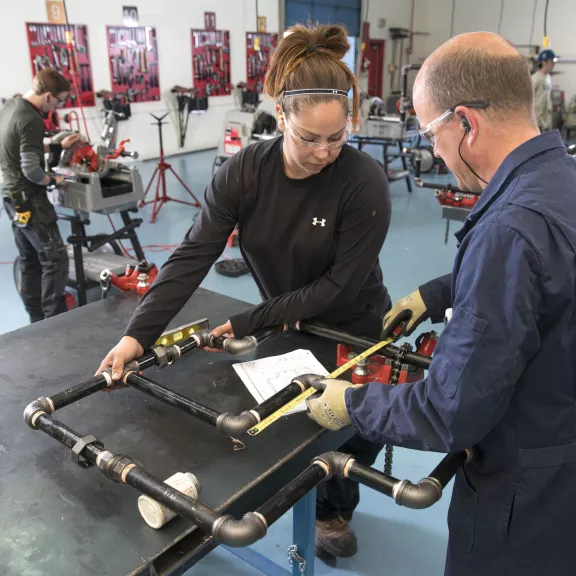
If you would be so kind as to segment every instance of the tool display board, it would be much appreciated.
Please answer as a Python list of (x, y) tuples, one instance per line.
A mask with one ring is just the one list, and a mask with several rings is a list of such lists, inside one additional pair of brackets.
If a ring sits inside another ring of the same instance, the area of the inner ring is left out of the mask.
[(277, 34), (273, 34), (256, 32), (246, 32), (247, 63), (247, 87), (252, 91), (256, 90), (260, 94), (262, 91), (264, 78), (268, 68), (269, 60), (271, 54), (275, 48), (277, 43)]
[[(87, 25), (70, 25), (75, 50), (71, 50), (66, 41), (66, 34), (67, 26), (62, 24), (26, 23), (27, 34), (33, 75), (45, 68), (56, 68), (72, 85), (72, 70), (76, 71), (76, 79), (79, 99), (82, 106), (94, 106), (95, 102), (88, 40)], [(78, 106), (76, 95), (72, 89), (63, 107), (68, 108)]]
[(211, 96), (222, 96), (231, 94), (230, 63), (230, 52), (229, 31), (217, 30), (199, 30), (191, 29), (192, 47), (192, 56), (194, 87), (198, 92), (200, 98)]
[(129, 102), (144, 102), (160, 100), (160, 93), (158, 63), (158, 54), (155, 28), (149, 27), (139, 27), (107, 26), (107, 35), (112, 89), (112, 93), (126, 93)]

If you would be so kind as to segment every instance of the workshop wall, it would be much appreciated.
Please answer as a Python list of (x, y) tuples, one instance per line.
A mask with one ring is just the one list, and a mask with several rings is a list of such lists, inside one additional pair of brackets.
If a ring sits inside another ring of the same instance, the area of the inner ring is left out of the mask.
[[(502, 16), (500, 24), (500, 34), (512, 43), (518, 45), (536, 44), (542, 46), (545, 0), (504, 0)], [(456, 0), (454, 18), (454, 34), (482, 30), (498, 33), (502, 0)], [(547, 29), (550, 45), (557, 55), (565, 57), (576, 57), (576, 44), (574, 40), (574, 0), (555, 0), (549, 3)], [(452, 6), (453, 0), (417, 0), (417, 15), (425, 20), (426, 29), (432, 34), (421, 39), (426, 53), (429, 53), (450, 38)], [(561, 73), (553, 76), (553, 83), (565, 91), (565, 96), (567, 103), (576, 92), (576, 63), (557, 63), (555, 70)], [(521, 52), (527, 55), (528, 50), (522, 47)], [(534, 5), (536, 9), (534, 15), (534, 25), (532, 26)]]
[[(363, 5), (362, 21), (370, 21), (370, 38), (385, 40), (385, 65), (383, 82), (384, 86), (384, 98), (391, 93), (389, 66), (392, 62), (393, 52), (389, 29), (396, 27), (410, 29), (411, 20), (412, 4), (409, 0), (389, 0), (385, 1), (371, 0), (364, 0)], [(428, 31), (426, 16), (427, 12), (426, 8), (427, 0), (416, 0), (414, 4), (414, 31), (424, 32)], [(410, 59), (411, 63), (422, 62), (427, 54), (427, 47), (426, 36), (415, 35)], [(404, 40), (404, 49), (408, 48), (409, 41)], [(368, 4), (368, 10), (366, 19), (366, 8)], [(405, 57), (404, 62), (407, 62)]]
[[(142, 158), (156, 157), (158, 153), (157, 129), (151, 123), (150, 111), (158, 116), (170, 111), (170, 125), (164, 126), (164, 146), (167, 154), (216, 147), (221, 135), (225, 112), (235, 107), (232, 95), (210, 98), (208, 113), (190, 117), (185, 149), (178, 148), (176, 102), (169, 89), (176, 84), (188, 87), (192, 85), (192, 72), (190, 28), (204, 28), (204, 11), (216, 11), (217, 28), (230, 31), (231, 53), (231, 76), (234, 84), (246, 80), (246, 62), (245, 33), (256, 29), (255, 0), (193, 0), (171, 0), (164, 2), (153, 0), (140, 0), (132, 3), (138, 6), (140, 25), (156, 27), (159, 58), (159, 78), (162, 98), (160, 102), (137, 103), (131, 106), (132, 118), (120, 123), (119, 137), (132, 139), (127, 148), (138, 150)], [(2, 11), (2, 33), (0, 37), (0, 50), (7, 56), (0, 88), (0, 98), (27, 91), (31, 85), (32, 72), (26, 35), (25, 22), (46, 22), (45, 0), (26, 0), (10, 4), (10, 9)], [(111, 84), (106, 33), (106, 25), (122, 25), (122, 5), (127, 3), (120, 0), (100, 0), (93, 2), (82, 0), (66, 0), (70, 24), (87, 24), (94, 85), (96, 91), (111, 88)], [(267, 17), (268, 32), (278, 33), (278, 0), (258, 0), (259, 15)], [(91, 140), (96, 141), (101, 133), (103, 116), (98, 107), (85, 109)]]

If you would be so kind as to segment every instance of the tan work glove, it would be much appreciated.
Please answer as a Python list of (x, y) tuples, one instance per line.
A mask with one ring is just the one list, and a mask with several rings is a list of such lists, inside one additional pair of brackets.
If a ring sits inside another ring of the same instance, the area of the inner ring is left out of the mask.
[(384, 340), (392, 335), (395, 328), (404, 323), (401, 331), (398, 335), (409, 336), (419, 324), (428, 319), (427, 308), (418, 289), (407, 296), (398, 300), (384, 318), (381, 336), (381, 340)]
[(308, 416), (315, 421), (321, 426), (332, 431), (338, 431), (345, 427), (350, 426), (351, 422), (345, 406), (345, 393), (346, 389), (359, 387), (361, 385), (354, 385), (346, 381), (334, 379), (321, 379), (313, 382), (312, 386), (323, 393), (321, 394), (316, 394), (306, 400), (308, 411)]

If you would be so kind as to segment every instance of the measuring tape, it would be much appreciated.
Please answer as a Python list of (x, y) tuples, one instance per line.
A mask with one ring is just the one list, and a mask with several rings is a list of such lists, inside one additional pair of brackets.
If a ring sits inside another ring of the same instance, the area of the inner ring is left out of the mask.
[[(294, 408), (309, 397), (319, 392), (316, 388), (310, 387), (298, 396), (283, 406), (275, 412), (247, 431), (249, 435), (254, 436), (258, 434), (262, 431)], [(396, 338), (393, 336), (383, 341), (378, 343), (371, 347), (323, 378), (324, 379), (331, 379), (336, 378), (361, 361), (370, 356), (380, 349), (392, 343)]]

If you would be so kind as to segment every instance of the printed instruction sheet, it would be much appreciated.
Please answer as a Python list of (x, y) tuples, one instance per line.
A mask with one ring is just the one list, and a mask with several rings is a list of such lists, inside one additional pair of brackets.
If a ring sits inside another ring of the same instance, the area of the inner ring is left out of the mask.
[[(300, 349), (285, 354), (241, 363), (233, 364), (234, 369), (252, 395), (259, 404), (289, 384), (293, 378), (305, 374), (316, 374), (324, 376), (329, 373), (309, 350)], [(292, 410), (289, 414), (306, 410), (305, 401)]]

